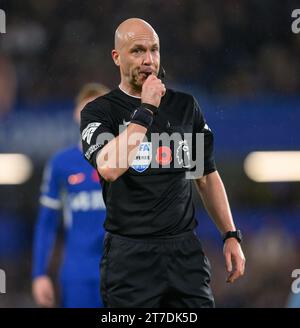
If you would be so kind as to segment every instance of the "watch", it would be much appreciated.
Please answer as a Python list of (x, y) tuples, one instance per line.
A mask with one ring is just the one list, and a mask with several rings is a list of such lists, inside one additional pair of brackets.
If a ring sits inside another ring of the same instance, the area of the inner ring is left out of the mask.
[(237, 231), (229, 231), (223, 234), (223, 243), (229, 238), (235, 238), (240, 244), (242, 241), (242, 234), (240, 230), (235, 230)]

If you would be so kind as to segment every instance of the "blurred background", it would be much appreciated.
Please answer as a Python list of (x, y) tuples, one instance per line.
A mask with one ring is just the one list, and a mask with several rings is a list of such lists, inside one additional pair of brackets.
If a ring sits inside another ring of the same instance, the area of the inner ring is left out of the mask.
[[(0, 307), (35, 307), (31, 294), (31, 252), (33, 228), (36, 219), (42, 173), (46, 160), (55, 152), (77, 142), (79, 138), (78, 129), (72, 118), (75, 95), (85, 82), (100, 82), (113, 89), (119, 82), (119, 74), (111, 59), (114, 31), (121, 21), (130, 17), (139, 17), (148, 21), (157, 30), (161, 44), (161, 61), (167, 73), (166, 84), (170, 87), (193, 93), (200, 103), (209, 126), (214, 132), (217, 165), (226, 187), (237, 227), (243, 231), (245, 255), (247, 259), (245, 277), (233, 285), (226, 284), (226, 275), (220, 235), (203, 210), (198, 197), (194, 196), (198, 206), (199, 234), (212, 266), (212, 286), (218, 307), (285, 307), (291, 288), (293, 270), (300, 267), (300, 163), (299, 159), (300, 145), (300, 35), (292, 32), (292, 11), (300, 6), (299, 1), (177, 0), (160, 1), (116, 0), (63, 1), (53, 0), (0, 0), (0, 8), (6, 12), (6, 34), (0, 34), (0, 269), (5, 270), (7, 283), (6, 294), (0, 294)], [(60, 234), (51, 268), (55, 279), (57, 264), (61, 257), (62, 234)], [(4, 157), (5, 154), (22, 154), (17, 157)]]

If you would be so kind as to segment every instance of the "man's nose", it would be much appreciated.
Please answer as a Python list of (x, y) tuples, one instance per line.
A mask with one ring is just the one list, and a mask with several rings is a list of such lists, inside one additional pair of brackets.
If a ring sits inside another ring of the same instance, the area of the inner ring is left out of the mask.
[(149, 51), (147, 51), (144, 53), (143, 64), (147, 65), (151, 65), (153, 62), (153, 57), (151, 53), (151, 51), (147, 50)]

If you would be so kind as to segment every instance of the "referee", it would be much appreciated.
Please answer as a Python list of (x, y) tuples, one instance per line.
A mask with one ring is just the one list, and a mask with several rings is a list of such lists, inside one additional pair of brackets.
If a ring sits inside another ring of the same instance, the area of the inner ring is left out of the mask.
[[(109, 93), (90, 102), (81, 113), (81, 130), (84, 156), (97, 170), (100, 175), (107, 212), (104, 225), (106, 233), (103, 257), (101, 263), (101, 292), (105, 307), (214, 307), (214, 300), (210, 286), (210, 264), (194, 231), (196, 226), (195, 209), (192, 199), (192, 180), (186, 178), (186, 172), (192, 169), (187, 162), (201, 152), (194, 143), (190, 150), (184, 138), (185, 133), (190, 133), (194, 137), (200, 133), (204, 134), (204, 169), (202, 174), (194, 180), (205, 207), (223, 236), (224, 244), (224, 253), (228, 275), (227, 281), (232, 283), (244, 273), (245, 259), (240, 245), (241, 233), (235, 227), (224, 187), (216, 168), (213, 153), (213, 136), (196, 101), (191, 95), (167, 89), (159, 78), (160, 60), (160, 50), (159, 37), (151, 26), (141, 19), (131, 18), (121, 23), (115, 33), (115, 48), (112, 52), (113, 61), (119, 67), (121, 79), (119, 87)], [(157, 145), (153, 142), (154, 134), (171, 135), (175, 133), (180, 134), (183, 138), (179, 143), (173, 142), (168, 145)], [(178, 156), (180, 150), (188, 156)]]

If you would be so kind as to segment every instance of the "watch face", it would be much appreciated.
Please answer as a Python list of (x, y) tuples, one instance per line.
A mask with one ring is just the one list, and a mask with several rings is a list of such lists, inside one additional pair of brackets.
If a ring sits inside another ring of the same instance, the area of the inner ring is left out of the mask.
[(242, 235), (240, 230), (238, 230), (234, 233), (236, 238), (240, 243), (242, 240)]
[(242, 239), (242, 234), (240, 230), (237, 230), (237, 236), (241, 241)]

